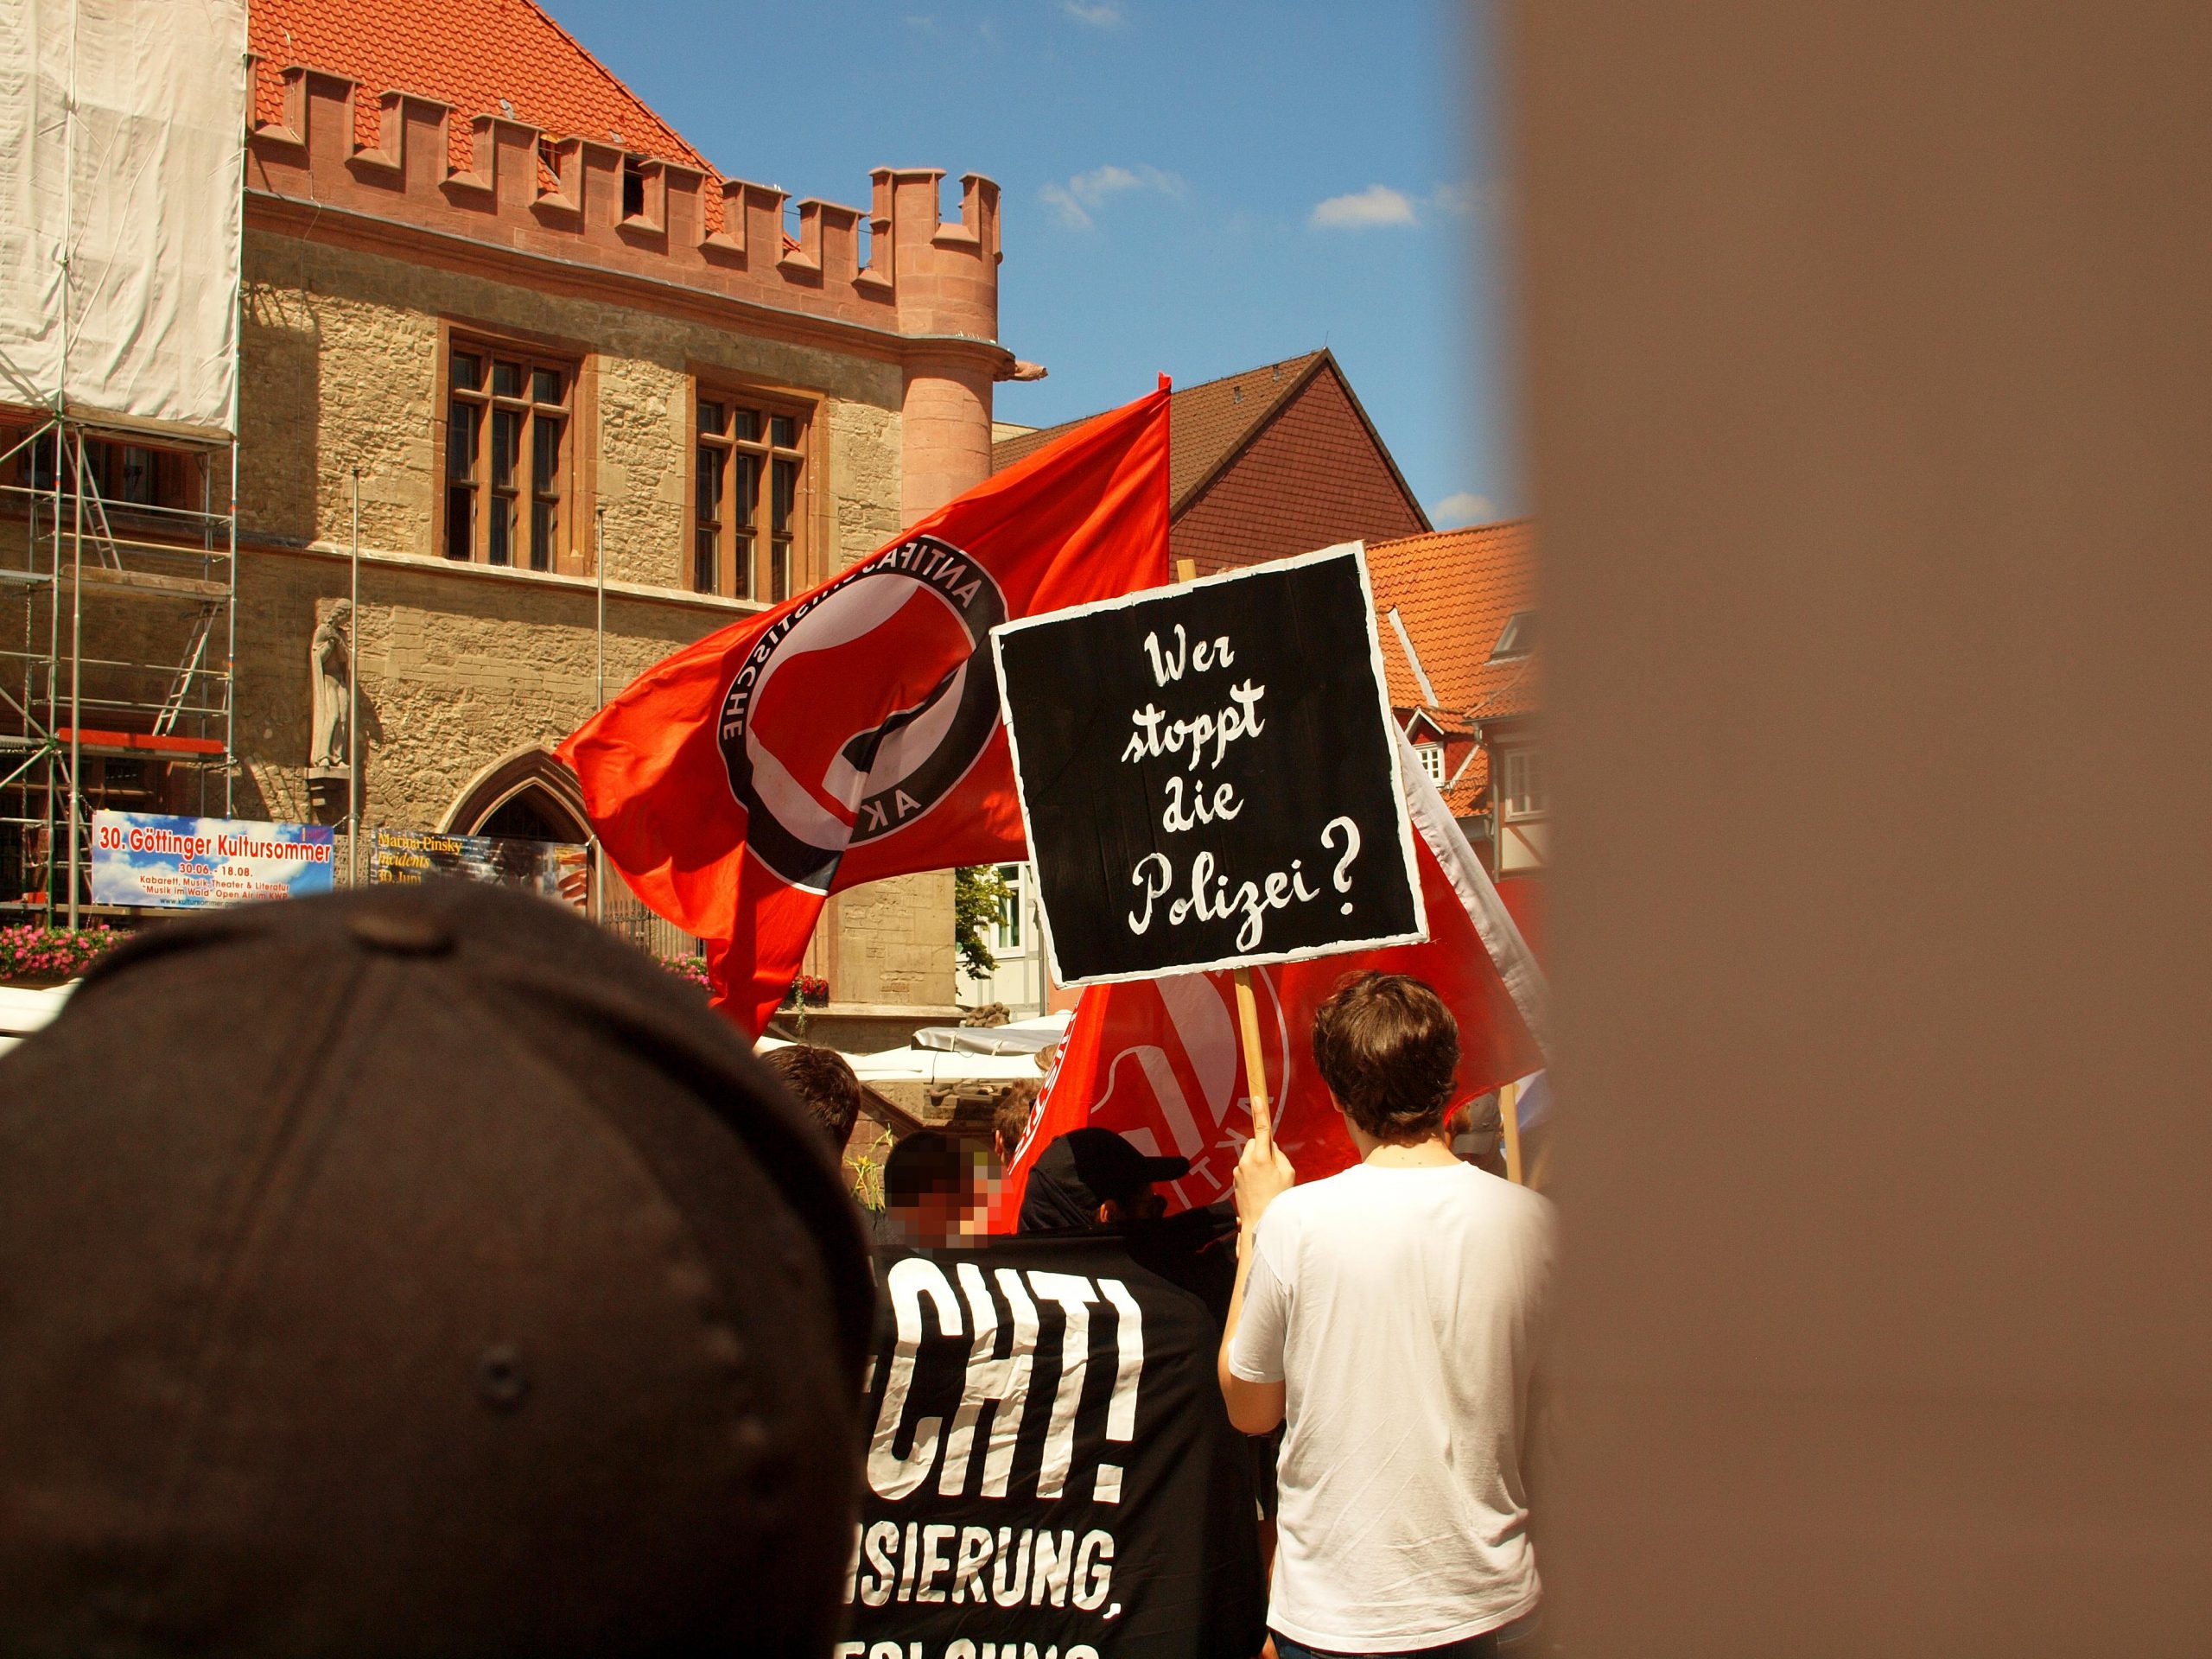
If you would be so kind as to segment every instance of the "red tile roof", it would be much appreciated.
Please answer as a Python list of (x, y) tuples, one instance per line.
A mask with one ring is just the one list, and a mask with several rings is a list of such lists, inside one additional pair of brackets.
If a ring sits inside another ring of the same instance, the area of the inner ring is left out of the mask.
[[(1170, 513), (1179, 514), (1222, 465), (1294, 394), (1325, 354), (1315, 352), (1175, 391), (1171, 396)], [(1004, 439), (993, 445), (994, 470), (1001, 470), (1095, 417), (1087, 417)]]
[[(1175, 391), (1171, 401), (1170, 512), (1172, 554), (1193, 563), (1200, 574), (1308, 551), (1338, 541), (1402, 536), (1427, 529), (1427, 520), (1331, 353), (1325, 349)], [(1002, 469), (1072, 429), (1079, 422), (1008, 436), (994, 444), (994, 469)]]
[(1296, 555), (1344, 541), (1398, 538), (1427, 531), (1428, 523), (1345, 381), (1325, 357), (1296, 391), (1199, 487), (1171, 526), (1171, 554), (1179, 563), (1187, 559), (1200, 574)]
[[(1538, 658), (1532, 655), (1493, 661), (1492, 653), (1510, 618), (1538, 608), (1534, 521), (1522, 519), (1370, 543), (1367, 553), (1392, 704), (1402, 709), (1427, 706), (1440, 711), (1448, 727), (1535, 712), (1539, 692)], [(1425, 696), (1389, 618), (1393, 608), (1398, 612), (1435, 696)]]
[[(457, 118), (448, 130), (455, 164), (468, 165), (467, 121), (476, 116), (502, 114), (504, 99), (515, 118), (557, 137), (575, 136), (620, 144), (632, 152), (698, 168), (712, 180), (721, 176), (702, 156), (531, 0), (249, 0), (250, 48), (257, 57), (256, 120), (266, 124), (282, 120), (281, 71), (297, 63), (358, 80), (356, 131), (360, 143), (376, 143), (378, 99), (388, 90), (403, 90), (452, 105)], [(719, 191), (706, 192), (710, 216), (719, 208)]]

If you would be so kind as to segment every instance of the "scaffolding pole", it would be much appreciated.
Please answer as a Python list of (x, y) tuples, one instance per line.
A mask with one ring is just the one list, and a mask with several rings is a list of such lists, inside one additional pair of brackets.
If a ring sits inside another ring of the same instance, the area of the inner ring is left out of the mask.
[[(210, 807), (207, 768), (222, 768), (227, 793), (235, 769), (236, 521), (232, 500), (214, 501), (224, 459), (214, 444), (182, 448), (153, 432), (49, 416), (16, 444), (0, 440), (0, 524), (21, 530), (0, 569), (0, 591), (25, 607), (19, 632), (0, 641), (0, 832), (7, 836), (14, 883), (0, 891), (0, 912), (35, 905), (48, 925), (82, 925), (90, 896), (85, 883), (93, 806), (118, 804), (108, 791), (122, 788), (130, 810), (205, 812)], [(137, 780), (118, 783), (115, 767), (124, 762), (141, 771)], [(176, 780), (179, 767), (197, 768), (198, 785)], [(99, 760), (109, 769), (97, 787), (86, 769)], [(127, 477), (132, 496), (120, 499), (112, 487)], [(160, 506), (161, 492), (189, 505)]]

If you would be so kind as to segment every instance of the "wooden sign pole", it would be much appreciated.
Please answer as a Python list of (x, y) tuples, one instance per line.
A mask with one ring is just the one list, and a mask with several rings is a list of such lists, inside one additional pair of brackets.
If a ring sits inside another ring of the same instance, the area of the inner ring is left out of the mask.
[(1254, 1141), (1260, 1145), (1263, 1155), (1272, 1151), (1271, 1111), (1255, 1000), (1248, 968), (1239, 966), (1231, 971), (1250, 1105)]

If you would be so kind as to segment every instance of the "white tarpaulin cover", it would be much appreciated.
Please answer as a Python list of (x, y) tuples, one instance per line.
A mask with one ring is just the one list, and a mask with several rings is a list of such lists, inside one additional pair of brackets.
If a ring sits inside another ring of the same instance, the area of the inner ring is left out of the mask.
[(16, 1046), (22, 1039), (52, 1021), (77, 984), (73, 981), (59, 988), (45, 988), (0, 986), (0, 1054)]
[(1033, 1055), (1065, 1040), (1073, 1012), (1063, 1010), (1038, 1018), (1013, 1022), (995, 1027), (925, 1027), (917, 1030), (912, 1039), (915, 1047), (957, 1052), (990, 1055)]
[(227, 434), (233, 430), (245, 151), (248, 115), (245, 0), (0, 0), (0, 399), (51, 409), (60, 396), (73, 415), (168, 423)]

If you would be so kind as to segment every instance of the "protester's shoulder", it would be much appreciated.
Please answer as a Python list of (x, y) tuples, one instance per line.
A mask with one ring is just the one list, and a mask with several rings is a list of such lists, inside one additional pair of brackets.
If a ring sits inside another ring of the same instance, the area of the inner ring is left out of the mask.
[(1355, 1184), (1346, 1179), (1358, 1166), (1309, 1180), (1301, 1180), (1274, 1198), (1265, 1214), (1270, 1218), (1281, 1215), (1284, 1225), (1309, 1226), (1314, 1218), (1340, 1207), (1356, 1197)]
[(1556, 1205), (1533, 1188), (1468, 1165), (1467, 1192), (1471, 1199), (1495, 1213), (1505, 1225), (1524, 1234), (1548, 1239), (1556, 1227)]

